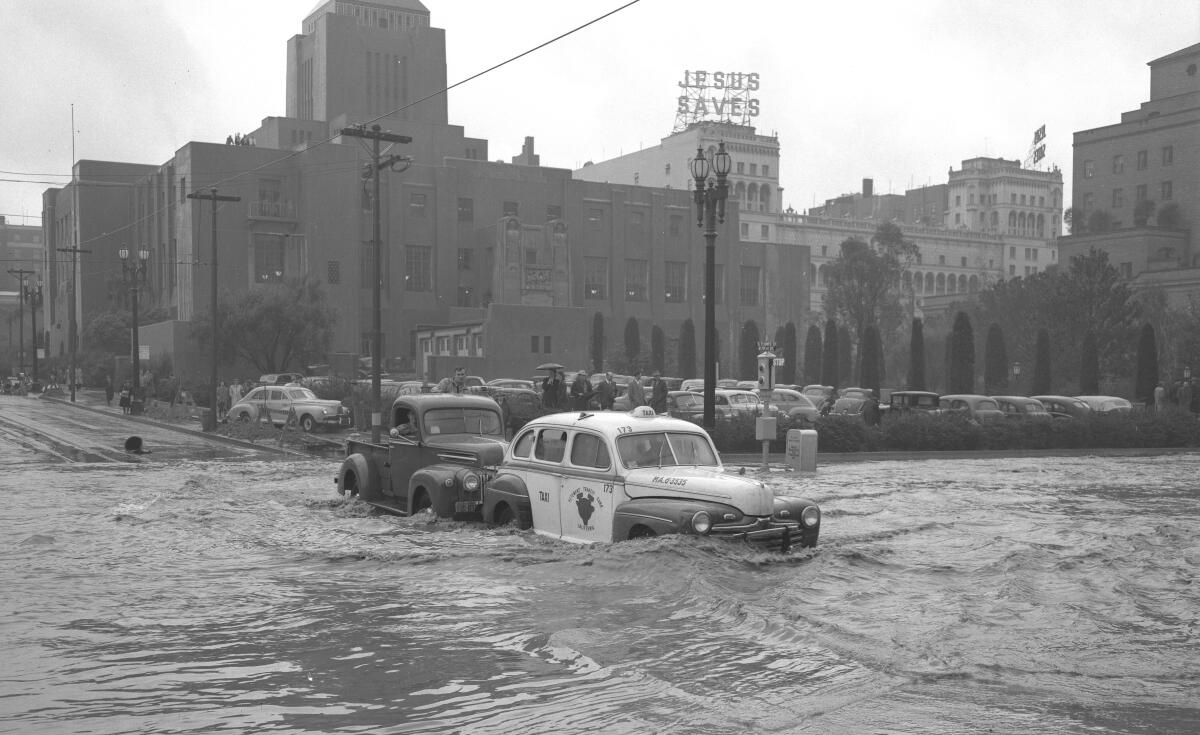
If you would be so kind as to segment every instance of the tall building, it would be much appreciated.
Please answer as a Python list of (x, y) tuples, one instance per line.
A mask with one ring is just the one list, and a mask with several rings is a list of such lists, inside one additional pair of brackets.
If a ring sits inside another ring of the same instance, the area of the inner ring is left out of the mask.
[(1197, 250), (1195, 231), (1200, 221), (1200, 43), (1150, 61), (1150, 99), (1134, 110), (1123, 113), (1119, 123), (1074, 133), (1073, 215), (1072, 235), (1062, 240), (1063, 259), (1097, 248), (1108, 252), (1110, 261), (1137, 288), (1156, 286), (1164, 288), (1171, 302), (1179, 305), (1200, 289), (1200, 254)]

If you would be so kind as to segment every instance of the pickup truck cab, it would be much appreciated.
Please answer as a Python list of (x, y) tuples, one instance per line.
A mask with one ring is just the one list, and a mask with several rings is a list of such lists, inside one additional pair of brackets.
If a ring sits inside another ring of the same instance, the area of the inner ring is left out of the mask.
[(530, 421), (514, 438), (495, 477), (486, 484), (483, 518), (494, 517), (493, 508), (528, 508), (534, 533), (577, 543), (610, 542), (675, 533), (706, 535), (747, 541), (787, 551), (791, 546), (816, 547), (820, 528), (820, 510), (814, 502), (793, 496), (777, 496), (759, 480), (726, 473), (708, 434), (691, 422), (657, 415), (648, 406), (629, 412), (578, 412), (554, 414)]
[[(500, 407), (493, 399), (483, 396), (432, 393), (400, 396), (396, 398), (388, 415), (387, 431), (380, 444), (351, 439), (336, 479), (339, 494), (358, 497), (371, 505), (402, 515), (429, 512), (439, 516), (468, 520), (480, 520), (485, 491), (507, 447)], [(498, 522), (515, 519), (516, 508), (509, 517), (486, 519)]]

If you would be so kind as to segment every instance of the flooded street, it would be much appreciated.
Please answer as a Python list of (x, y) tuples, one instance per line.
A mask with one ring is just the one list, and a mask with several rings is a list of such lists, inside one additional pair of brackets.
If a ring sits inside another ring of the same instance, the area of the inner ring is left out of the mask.
[(769, 480), (780, 489), (797, 484), (825, 510), (820, 548), (780, 558), (704, 538), (660, 538), (592, 548), (561, 544), (514, 530), (386, 517), (335, 494), (333, 461), (187, 461), (137, 465), (5, 462), (0, 623), (5, 661), (0, 677), (0, 731), (16, 733), (282, 732), (478, 733), (1195, 733), (1200, 719), (1199, 454), (1168, 456), (958, 460), (829, 464), (805, 479), (775, 471)]

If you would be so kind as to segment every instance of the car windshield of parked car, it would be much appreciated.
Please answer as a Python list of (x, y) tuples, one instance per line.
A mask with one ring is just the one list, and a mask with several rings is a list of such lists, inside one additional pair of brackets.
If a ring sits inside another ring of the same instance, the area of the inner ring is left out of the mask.
[(623, 435), (617, 439), (617, 449), (622, 463), (626, 468), (672, 466), (678, 465), (697, 466), (718, 466), (718, 461), (706, 435), (683, 432), (655, 432), (657, 433)]
[(983, 410), (999, 411), (1000, 409), (999, 404), (993, 400), (989, 399), (985, 399), (979, 401), (974, 408), (976, 411)]
[(736, 405), (747, 406), (753, 404), (757, 404), (760, 402), (757, 396), (747, 393), (735, 393), (730, 396), (730, 403)]
[(703, 397), (696, 394), (684, 394), (673, 397), (675, 404), (678, 409), (694, 409), (703, 407)]
[(503, 436), (503, 429), (500, 414), (496, 411), (480, 408), (436, 408), (428, 410), (424, 416), (424, 432), (426, 436), (453, 434), (488, 435)]
[(316, 395), (310, 390), (306, 388), (287, 388), (285, 391), (287, 398), (294, 401), (299, 400), (317, 400)]

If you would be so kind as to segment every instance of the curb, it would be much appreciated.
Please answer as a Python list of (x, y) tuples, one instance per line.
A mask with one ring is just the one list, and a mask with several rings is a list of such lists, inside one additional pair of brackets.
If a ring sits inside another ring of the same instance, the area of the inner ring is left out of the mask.
[(119, 417), (126, 421), (187, 434), (200, 438), (217, 441), (236, 446), (290, 456), (306, 458), (313, 458), (310, 454), (280, 447), (259, 444), (217, 434), (211, 434), (203, 431), (126, 414), (116, 414), (66, 399), (42, 394), (39, 399), (58, 403), (102, 415)]

